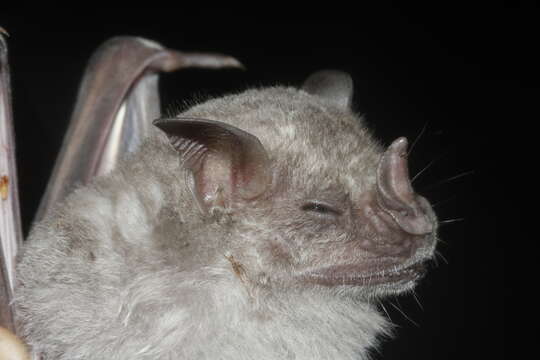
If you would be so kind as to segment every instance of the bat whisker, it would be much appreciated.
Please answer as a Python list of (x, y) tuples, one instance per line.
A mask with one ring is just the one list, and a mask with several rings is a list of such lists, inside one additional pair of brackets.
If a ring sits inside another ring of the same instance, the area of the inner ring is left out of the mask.
[(414, 148), (418, 141), (425, 132), (429, 123), (429, 119), (424, 125), (419, 134), (413, 142), (409, 148), (407, 155), (408, 156), (411, 154)]
[(423, 173), (433, 165), (436, 161), (440, 160), (440, 158), (438, 158), (433, 160), (429, 163), (414, 176), (413, 177), (411, 180), (411, 183), (415, 183), (413, 182)]
[(456, 218), (454, 219), (440, 220), (438, 225), (449, 224), (456, 222), (464, 221), (466, 219), (464, 218)]
[(438, 268), (440, 265), (439, 261), (436, 255), (437, 254), (433, 254), (436, 256), (433, 256), (433, 263), (434, 263), (436, 268)]
[(451, 177), (440, 181), (430, 186), (429, 186), (422, 190), (425, 191), (430, 190), (432, 189), (449, 182), (463, 177), (466, 176), (470, 175), (474, 173), (474, 170), (470, 170)]
[(431, 204), (432, 208), (436, 208), (437, 207), (445, 204), (451, 201), (456, 199), (457, 197), (457, 195), (455, 195), (451, 197), (444, 200), (442, 200), (436, 203)]
[(442, 239), (441, 240), (439, 237), (437, 241), (442, 244), (447, 245), (448, 245), (448, 242)]
[(439, 251), (435, 250), (434, 252), (435, 256), (434, 260), (435, 259), (438, 257), (440, 257), (445, 263), (447, 266), (449, 263), (448, 261)]
[(429, 162), (424, 168), (420, 170), (417, 174), (412, 177), (411, 182), (412, 183), (423, 173), (428, 169), (434, 164), (439, 161), (443, 158), (448, 155), (449, 152), (447, 151), (438, 157)]
[(381, 301), (379, 304), (386, 315), (391, 322), (393, 322), (393, 321), (384, 305), (383, 304)]
[(413, 290), (412, 295), (414, 299), (418, 305), (421, 310), (423, 311), (424, 309), (420, 301), (416, 292), (416, 291)]
[(465, 218), (456, 218), (452, 219), (442, 220), (437, 223), (440, 225), (444, 225), (453, 223), (460, 222), (465, 220)]
[(414, 325), (417, 327), (419, 327), (419, 324), (411, 319), (410, 317), (406, 315), (404, 311), (402, 310), (397, 306), (391, 302), (390, 301), (390, 305), (394, 307), (397, 310), (408, 320)]

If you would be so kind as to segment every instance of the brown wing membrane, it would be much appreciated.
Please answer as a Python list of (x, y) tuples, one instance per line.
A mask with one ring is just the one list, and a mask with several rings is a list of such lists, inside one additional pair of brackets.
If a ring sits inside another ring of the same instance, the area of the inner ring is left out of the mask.
[(186, 53), (165, 49), (161, 45), (143, 38), (131, 37), (116, 37), (104, 43), (96, 52), (89, 63), (80, 88), (75, 109), (57, 161), (35, 219), (39, 221), (55, 203), (61, 200), (78, 184), (86, 184), (93, 176), (105, 173), (114, 167), (118, 159), (126, 153), (135, 149), (148, 132), (152, 121), (160, 116), (160, 105), (157, 84), (159, 71), (167, 72), (186, 67), (218, 68), (227, 67), (242, 67), (238, 61), (230, 57), (218, 54)]
[(15, 148), (13, 122), (11, 106), (10, 85), (7, 44), (4, 36), (5, 32), (0, 28), (0, 240), (1, 244), (0, 251), (0, 325), (13, 331), (13, 320), (11, 310), (9, 306), (14, 282), (14, 267), (17, 248), (22, 244), (22, 234), (21, 230), (16, 168), (15, 163)]

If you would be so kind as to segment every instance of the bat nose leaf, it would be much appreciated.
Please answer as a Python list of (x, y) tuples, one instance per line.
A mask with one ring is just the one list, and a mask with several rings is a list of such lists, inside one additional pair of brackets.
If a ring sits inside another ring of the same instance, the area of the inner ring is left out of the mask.
[(379, 204), (394, 220), (404, 231), (414, 235), (430, 234), (433, 230), (433, 225), (425, 211), (425, 202), (414, 191), (409, 176), (407, 156), (407, 139), (401, 136), (391, 144), (383, 155), (379, 163), (377, 171), (377, 192)]

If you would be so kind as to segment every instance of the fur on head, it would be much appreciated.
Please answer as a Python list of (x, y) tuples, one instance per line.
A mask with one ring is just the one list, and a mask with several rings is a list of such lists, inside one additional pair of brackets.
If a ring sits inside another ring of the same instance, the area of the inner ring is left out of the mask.
[(348, 75), (337, 71), (323, 71), (310, 76), (301, 89), (280, 87), (252, 90), (202, 103), (173, 118), (156, 120), (155, 125), (167, 135), (157, 132), (113, 172), (76, 191), (48, 217), (34, 227), (18, 266), (19, 282), (15, 302), (19, 325), (28, 343), (51, 359), (153, 359), (157, 358), (224, 359), (354, 359), (367, 357), (367, 349), (376, 343), (377, 334), (388, 332), (388, 325), (371, 304), (381, 297), (410, 290), (423, 275), (423, 263), (432, 257), (436, 241), (436, 218), (427, 200), (413, 192), (408, 175), (406, 157), (406, 139), (400, 138), (386, 149), (374, 139), (362, 120), (350, 110), (353, 83)]

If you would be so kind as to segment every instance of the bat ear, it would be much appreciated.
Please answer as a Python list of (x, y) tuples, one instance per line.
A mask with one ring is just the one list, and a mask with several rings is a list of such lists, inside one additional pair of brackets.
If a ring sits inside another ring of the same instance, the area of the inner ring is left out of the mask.
[(323, 70), (315, 73), (308, 77), (301, 88), (308, 93), (324, 98), (332, 102), (339, 107), (343, 109), (349, 109), (351, 105), (353, 93), (353, 81), (349, 74), (336, 70)]
[(202, 208), (206, 210), (213, 206), (227, 206), (236, 201), (247, 201), (257, 198), (267, 190), (270, 182), (270, 168), (268, 155), (258, 138), (238, 128), (218, 121), (190, 118), (172, 118), (170, 119), (157, 119), (153, 124), (166, 133), (172, 146), (180, 155), (181, 160), (184, 166), (191, 170), (194, 176), (194, 188), (197, 199)]

